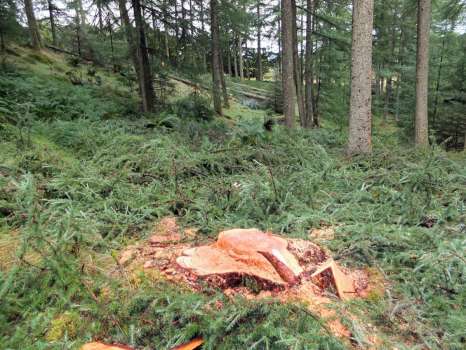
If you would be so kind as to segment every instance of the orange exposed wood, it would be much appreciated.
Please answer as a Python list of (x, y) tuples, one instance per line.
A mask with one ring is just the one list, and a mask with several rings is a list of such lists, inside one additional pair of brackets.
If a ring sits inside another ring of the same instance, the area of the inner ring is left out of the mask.
[(201, 338), (200, 337), (196, 338), (187, 343), (180, 345), (171, 349), (172, 350), (193, 350), (197, 348), (203, 344), (204, 342), (205, 341)]
[(81, 350), (134, 350), (133, 348), (128, 346), (122, 345), (110, 345), (100, 342), (92, 342), (86, 344), (81, 347)]

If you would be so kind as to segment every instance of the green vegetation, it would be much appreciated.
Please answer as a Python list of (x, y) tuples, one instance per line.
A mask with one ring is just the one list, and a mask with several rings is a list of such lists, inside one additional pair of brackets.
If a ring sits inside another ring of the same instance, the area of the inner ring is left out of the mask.
[[(344, 265), (378, 268), (387, 279), (386, 294), (334, 307), (349, 308), (359, 319), (347, 320), (356, 344), (364, 347), (375, 326), (385, 347), (464, 349), (466, 289), (465, 193), (466, 163), (465, 153), (448, 154), (439, 145), (423, 151), (411, 150), (402, 141), (397, 127), (376, 117), (373, 156), (350, 159), (342, 158), (347, 132), (339, 121), (343, 116), (324, 118), (324, 128), (309, 130), (289, 130), (275, 124), (270, 132), (263, 125), (267, 112), (250, 110), (235, 103), (224, 118), (205, 118), (212, 111), (201, 95), (173, 99), (162, 113), (140, 115), (125, 80), (97, 68), (103, 85), (85, 81), (84, 85), (71, 85), (65, 72), (73, 69), (60, 56), (47, 53), (48, 59), (29, 60), (27, 49), (13, 62), (10, 56), (0, 75), (0, 327), (0, 349), (74, 349), (87, 340), (98, 339), (164, 350), (200, 334), (206, 339), (205, 349), (342, 349), (348, 345), (330, 335), (320, 320), (299, 305), (284, 305), (274, 301), (230, 300), (217, 290), (209, 288), (198, 294), (143, 273), (130, 277), (119, 272), (115, 257), (121, 247), (148, 236), (155, 221), (167, 215), (176, 215), (182, 224), (199, 228), (201, 236), (213, 236), (224, 227), (256, 227), (295, 237), (307, 237), (308, 229), (328, 224), (337, 226), (336, 236), (327, 246)], [(86, 74), (88, 65), (78, 68)]]

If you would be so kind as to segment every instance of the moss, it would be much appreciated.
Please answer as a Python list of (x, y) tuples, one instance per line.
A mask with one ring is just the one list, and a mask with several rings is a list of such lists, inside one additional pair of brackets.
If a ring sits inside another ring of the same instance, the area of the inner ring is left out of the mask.
[(46, 340), (50, 342), (58, 341), (64, 338), (65, 336), (69, 339), (75, 339), (78, 333), (80, 325), (80, 317), (78, 313), (74, 312), (65, 312), (59, 315), (51, 321), (45, 337)]

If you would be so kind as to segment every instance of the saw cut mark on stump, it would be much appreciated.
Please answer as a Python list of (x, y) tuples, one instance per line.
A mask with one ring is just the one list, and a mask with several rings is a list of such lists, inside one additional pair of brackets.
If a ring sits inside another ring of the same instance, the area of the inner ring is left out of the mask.
[(296, 259), (287, 249), (288, 242), (280, 237), (254, 229), (235, 229), (219, 233), (217, 242), (213, 244), (189, 249), (184, 251), (182, 256), (177, 259), (177, 263), (183, 268), (187, 269), (200, 276), (235, 274), (243, 274), (259, 278), (278, 285), (287, 285), (291, 282), (296, 283), (300, 274), (303, 270)]

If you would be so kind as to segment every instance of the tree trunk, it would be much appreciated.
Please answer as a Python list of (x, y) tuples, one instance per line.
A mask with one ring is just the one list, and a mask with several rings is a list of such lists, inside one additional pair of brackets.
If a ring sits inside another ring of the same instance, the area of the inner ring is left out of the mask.
[(242, 40), (240, 35), (238, 35), (238, 52), (239, 74), (240, 80), (243, 80), (244, 78), (244, 67), (243, 63), (242, 44)]
[(260, 8), (260, 0), (258, 0), (257, 3), (257, 19), (258, 23), (257, 34), (257, 48), (256, 69), (256, 80), (261, 81), (263, 75), (262, 70), (261, 39), (261, 30), (262, 28)]
[(233, 63), (234, 73), (234, 77), (238, 77), (238, 67), (237, 56), (236, 43), (233, 43)]
[(163, 0), (162, 8), (164, 28), (164, 40), (165, 56), (167, 63), (169, 62), (170, 58), (169, 41), (169, 37), (168, 28), (169, 28), (168, 24), (168, 20), (169, 16), (167, 12), (167, 0)]
[(138, 82), (140, 81), (139, 76), (139, 67), (137, 55), (137, 48), (135, 44), (133, 32), (133, 28), (131, 25), (128, 13), (126, 6), (126, 0), (118, 0), (119, 9), (121, 18), (121, 24), (124, 28), (125, 32), (126, 40), (128, 44), (129, 52), (130, 56), (138, 78)]
[(104, 28), (103, 21), (102, 4), (100, 1), (97, 1), (96, 3), (98, 11), (98, 17), (99, 29), (102, 34), (103, 31), (103, 26)]
[(349, 155), (362, 154), (368, 154), (372, 152), (371, 135), (371, 91), (372, 69), (372, 41), (373, 19), (373, 0), (353, 0), (353, 16), (351, 82), (350, 114), (349, 119), (349, 137), (347, 150)]
[(441, 75), (443, 63), (445, 47), (446, 39), (445, 41), (446, 31), (442, 39), (442, 46), (440, 54), (440, 60), (437, 73), (437, 79), (435, 89), (435, 93), (434, 108), (432, 122), (433, 125), (435, 129), (435, 126), (437, 117), (438, 107), (438, 103), (440, 87)]
[(133, 10), (137, 34), (137, 58), (139, 69), (140, 91), (143, 112), (150, 112), (154, 110), (155, 97), (152, 82), (152, 78), (146, 43), (146, 39), (144, 29), (144, 24), (141, 12), (140, 0), (132, 0)]
[(227, 47), (227, 57), (228, 73), (230, 77), (232, 77), (232, 73), (231, 60), (231, 49), (229, 41), (228, 40)]
[[(304, 59), (304, 51), (305, 53), (304, 44), (304, 12), (302, 9), (300, 16), (300, 38), (301, 36), (300, 45), (300, 66), (299, 64), (300, 70), (300, 74), (303, 84), (304, 82), (304, 70), (305, 66)], [(304, 7), (304, 4), (305, 0), (302, 0), (301, 7)]]
[(5, 42), (4, 35), (3, 31), (0, 28), (0, 50), (1, 52), (5, 52), (6, 48)]
[(85, 27), (87, 23), (86, 20), (86, 15), (83, 7), (82, 0), (76, 0), (79, 13), (81, 26)]
[(221, 82), (222, 90), (223, 101), (223, 105), (225, 108), (229, 108), (230, 107), (229, 103), (229, 99), (228, 94), (226, 83), (224, 75), (224, 70), (223, 55), (220, 49), (219, 51), (220, 73)]
[(107, 21), (107, 25), (109, 33), (110, 42), (111, 48), (111, 59), (112, 65), (115, 72), (115, 58), (114, 51), (113, 34), (113, 30), (110, 18), (108, 18)]
[(24, 0), (25, 11), (26, 13), (29, 31), (30, 32), (31, 40), (32, 47), (37, 50), (40, 50), (42, 46), (41, 39), (38, 27), (33, 8), (32, 0)]
[(416, 69), (416, 99), (415, 122), (415, 145), (418, 146), (424, 147), (428, 145), (428, 83), (429, 51), (429, 39), (431, 12), (431, 0), (418, 0), (417, 46)]
[(313, 7), (314, 5), (314, 0), (307, 0), (306, 37), (305, 69), (305, 92), (306, 114), (305, 122), (303, 126), (305, 128), (313, 127), (314, 125), (313, 93), (313, 52), (312, 31), (314, 18), (313, 17), (314, 11)]
[(47, 0), (47, 4), (48, 8), (50, 25), (51, 29), (52, 39), (52, 43), (54, 46), (58, 46), (58, 41), (57, 37), (55, 20), (54, 11), (55, 10), (52, 0)]
[(398, 63), (399, 67), (400, 67), (397, 75), (396, 94), (395, 99), (396, 97), (395, 107), (396, 111), (395, 112), (395, 119), (398, 123), (400, 115), (400, 98), (401, 94), (402, 72), (403, 61), (404, 47), (404, 43), (403, 28), (401, 25), (400, 30), (400, 37), (399, 42), (400, 40), (398, 55)]
[(299, 55), (298, 49), (297, 26), (297, 17), (296, 0), (291, 0), (292, 4), (292, 21), (293, 31), (292, 35), (293, 39), (293, 62), (294, 80), (296, 87), (296, 93), (298, 108), (299, 118), (302, 127), (305, 123), (305, 119), (306, 117), (305, 112), (305, 108), (303, 96), (303, 86), (302, 82)]
[(282, 36), (282, 78), (283, 100), (283, 108), (285, 119), (285, 123), (288, 128), (293, 128), (294, 126), (295, 101), (296, 93), (296, 86), (294, 81), (293, 46), (293, 28), (294, 30), (293, 21), (293, 17), (292, 0), (281, 0), (281, 18), (282, 26), (281, 30)]
[(219, 115), (223, 114), (222, 108), (221, 95), (221, 80), (220, 53), (220, 37), (219, 33), (218, 10), (218, 0), (210, 0), (211, 10), (211, 33), (212, 37), (211, 41), (212, 47), (212, 78), (213, 82), (212, 87), (212, 92), (215, 112)]

